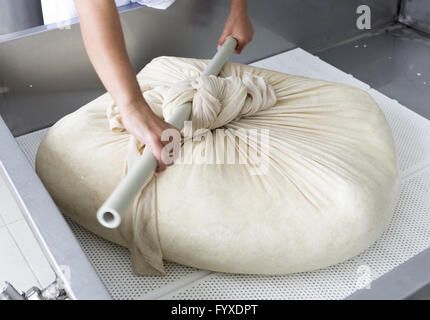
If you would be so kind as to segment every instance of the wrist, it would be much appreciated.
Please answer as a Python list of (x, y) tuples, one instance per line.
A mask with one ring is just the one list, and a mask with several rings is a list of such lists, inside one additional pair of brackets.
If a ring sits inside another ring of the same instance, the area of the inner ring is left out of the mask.
[(118, 106), (122, 117), (126, 122), (134, 124), (135, 127), (139, 127), (143, 130), (146, 130), (150, 125), (153, 118), (154, 114), (152, 110), (143, 98), (141, 100), (134, 102), (129, 103)]
[(122, 103), (118, 104), (121, 114), (126, 115), (131, 114), (135, 114), (139, 113), (140, 114), (144, 114), (152, 111), (146, 102), (143, 98), (133, 101), (129, 101)]

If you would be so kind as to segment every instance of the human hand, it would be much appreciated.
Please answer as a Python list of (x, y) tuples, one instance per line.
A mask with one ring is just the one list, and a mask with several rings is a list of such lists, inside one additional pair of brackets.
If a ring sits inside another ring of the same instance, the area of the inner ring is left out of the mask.
[(162, 159), (162, 153), (164, 146), (170, 141), (162, 141), (161, 137), (164, 131), (168, 129), (176, 130), (180, 136), (180, 134), (177, 129), (160, 118), (155, 114), (153, 112), (144, 100), (142, 98), (142, 101), (128, 106), (120, 107), (123, 124), (127, 131), (135, 137), (139, 141), (149, 147), (158, 164), (156, 174), (157, 174), (165, 170), (167, 166), (174, 164), (172, 163), (165, 164)]
[(220, 38), (218, 42), (218, 48), (220, 48), (224, 43), (227, 37), (231, 36), (237, 40), (238, 44), (234, 52), (240, 54), (244, 48), (248, 43), (252, 41), (254, 33), (254, 29), (251, 21), (249, 17), (246, 12), (232, 12), (229, 16), (226, 22), (224, 29)]

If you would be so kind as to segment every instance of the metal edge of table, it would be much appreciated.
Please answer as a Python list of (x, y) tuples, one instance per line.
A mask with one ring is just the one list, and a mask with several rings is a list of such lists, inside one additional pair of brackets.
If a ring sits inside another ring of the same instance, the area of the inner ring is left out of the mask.
[[(79, 18), (75, 17), (68, 20), (60, 21), (57, 23), (52, 23), (44, 25), (37, 26), (14, 32), (5, 34), (0, 34), (0, 43), (20, 38), (34, 35), (43, 32), (67, 27), (79, 23)], [(146, 7), (137, 3), (133, 3), (124, 6), (118, 7), (118, 11), (121, 15), (121, 13)]]
[[(112, 299), (66, 222), (18, 145), (0, 115), (0, 167), (4, 168), (10, 184), (25, 216), (42, 246), (56, 274), (61, 277), (68, 287), (68, 293), (72, 299)], [(359, 289), (345, 299), (351, 300), (394, 300), (407, 299), (420, 290), (430, 284), (430, 247), (375, 280), (371, 284), (371, 289)], [(64, 278), (62, 266), (67, 265), (71, 271), (71, 282)]]
[(81, 248), (79, 243), (73, 234), (70, 228), (43, 185), (13, 137), (0, 115), (0, 170), (4, 171), (9, 186), (24, 216), (34, 233), (57, 276), (63, 281), (70, 299), (81, 299), (86, 300), (97, 299), (106, 300), (112, 298), (100, 279), (94, 268)]
[(430, 285), (430, 248), (428, 248), (408, 260), (380, 277), (372, 282), (370, 289), (361, 289), (356, 291), (347, 298), (349, 300), (401, 300), (410, 298), (413, 294)]

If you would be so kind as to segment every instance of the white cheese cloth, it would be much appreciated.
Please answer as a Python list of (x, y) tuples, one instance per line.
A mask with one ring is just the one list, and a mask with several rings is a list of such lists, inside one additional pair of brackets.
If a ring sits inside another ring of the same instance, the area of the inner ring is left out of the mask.
[[(39, 149), (36, 162), (37, 172), (60, 209), (80, 224), (99, 235), (130, 249), (134, 271), (138, 274), (164, 274), (163, 259), (199, 268), (237, 273), (278, 274), (308, 271), (338, 263), (356, 255), (371, 245), (387, 227), (398, 197), (399, 177), (393, 139), (383, 114), (367, 93), (348, 86), (283, 74), (228, 62), (219, 77), (200, 75), (209, 61), (193, 59), (162, 57), (154, 60), (137, 75), (145, 99), (156, 114), (168, 118), (176, 107), (188, 101), (193, 101), (192, 121), (195, 140), (183, 146), (181, 160), (157, 177), (141, 192), (120, 227), (115, 230), (105, 229), (97, 223), (96, 214), (98, 208), (113, 190), (144, 148), (124, 130), (119, 113), (110, 96), (106, 94), (62, 119), (49, 130)], [(224, 136), (218, 136), (215, 129), (223, 129)], [(256, 136), (246, 130), (257, 130), (260, 134)], [(244, 154), (245, 162), (238, 160)]]

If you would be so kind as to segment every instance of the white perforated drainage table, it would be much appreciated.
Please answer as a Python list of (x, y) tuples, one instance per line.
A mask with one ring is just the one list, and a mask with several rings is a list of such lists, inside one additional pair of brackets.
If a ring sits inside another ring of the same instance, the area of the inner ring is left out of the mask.
[[(137, 277), (131, 272), (128, 250), (99, 238), (69, 220), (70, 226), (112, 297), (118, 299), (169, 299), (173, 298), (186, 299), (339, 299), (347, 297), (358, 289), (369, 277), (376, 279), (419, 253), (430, 246), (430, 121), (407, 109), (395, 101), (372, 89), (366, 84), (339, 70), (301, 49), (296, 49), (252, 64), (255, 66), (287, 73), (342, 83), (358, 87), (369, 92), (382, 109), (392, 129), (396, 145), (402, 177), (402, 187), (400, 199), (390, 226), (379, 241), (363, 253), (348, 261), (319, 271), (281, 276), (260, 276), (224, 274), (194, 269), (167, 262), (167, 275), (162, 277)], [(29, 160), (34, 165), (35, 154), (46, 129), (19, 137), (16, 139)]]

